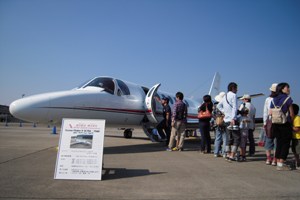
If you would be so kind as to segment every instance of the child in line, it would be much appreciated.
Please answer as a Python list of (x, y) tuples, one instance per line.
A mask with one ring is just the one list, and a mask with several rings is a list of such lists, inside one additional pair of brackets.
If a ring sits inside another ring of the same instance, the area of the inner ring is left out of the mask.
[(248, 116), (249, 111), (248, 109), (244, 107), (240, 112), (239, 123), (240, 121), (240, 127), (239, 125), (241, 135), (240, 150), (240, 154), (241, 158), (238, 160), (242, 161), (246, 161), (246, 149), (247, 141), (248, 137), (249, 125), (251, 121), (249, 117)]
[(299, 111), (299, 106), (296, 104), (292, 104), (295, 116), (293, 123), (293, 133), (292, 146), (292, 150), (294, 154), (295, 159), (295, 163), (296, 169), (300, 169), (300, 162), (299, 158), (300, 150), (300, 116), (298, 115)]

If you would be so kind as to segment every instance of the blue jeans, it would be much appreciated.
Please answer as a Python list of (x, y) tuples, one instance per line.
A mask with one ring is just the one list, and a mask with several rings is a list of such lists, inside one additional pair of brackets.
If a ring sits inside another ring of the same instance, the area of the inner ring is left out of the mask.
[[(226, 152), (225, 153), (226, 141), (226, 133), (224, 128), (226, 127), (217, 127), (216, 130), (216, 134), (214, 144), (214, 154), (216, 155), (223, 154), (223, 156)], [(222, 152), (221, 149), (221, 144), (223, 143), (222, 148)]]

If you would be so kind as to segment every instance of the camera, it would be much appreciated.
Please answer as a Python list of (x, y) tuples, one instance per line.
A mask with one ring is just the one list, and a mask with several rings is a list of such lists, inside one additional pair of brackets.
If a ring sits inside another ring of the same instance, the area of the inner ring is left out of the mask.
[(229, 130), (234, 131), (238, 131), (239, 130), (239, 126), (237, 125), (232, 125), (234, 126), (230, 125), (226, 128)]

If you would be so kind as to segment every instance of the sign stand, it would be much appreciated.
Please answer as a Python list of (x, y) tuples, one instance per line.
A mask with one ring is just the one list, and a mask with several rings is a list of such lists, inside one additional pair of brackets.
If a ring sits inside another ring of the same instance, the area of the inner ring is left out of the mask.
[(105, 120), (88, 119), (63, 119), (62, 124), (60, 137), (59, 144), (59, 150), (57, 156), (54, 179), (63, 179), (86, 180), (101, 180), (102, 178), (103, 152), (105, 124)]

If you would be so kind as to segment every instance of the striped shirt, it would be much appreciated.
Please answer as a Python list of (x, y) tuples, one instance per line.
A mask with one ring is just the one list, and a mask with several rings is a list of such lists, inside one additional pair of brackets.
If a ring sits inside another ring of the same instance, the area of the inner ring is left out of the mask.
[(177, 100), (174, 105), (173, 110), (172, 117), (172, 121), (181, 121), (186, 123), (187, 121), (187, 107), (183, 101), (181, 100)]

